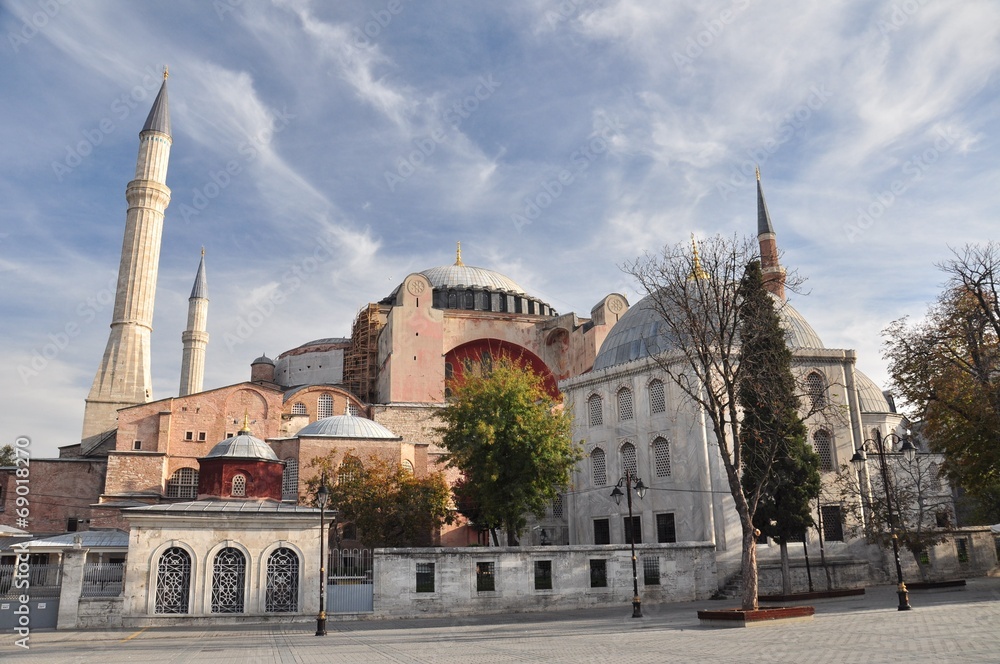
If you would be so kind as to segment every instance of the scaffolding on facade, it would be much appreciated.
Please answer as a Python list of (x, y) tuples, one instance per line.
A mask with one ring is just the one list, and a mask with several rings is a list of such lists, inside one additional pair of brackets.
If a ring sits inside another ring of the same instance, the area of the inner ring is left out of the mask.
[(352, 325), (351, 346), (346, 356), (344, 373), (347, 386), (356, 396), (369, 403), (377, 402), (378, 344), (378, 335), (384, 323), (379, 304), (371, 302), (359, 311)]

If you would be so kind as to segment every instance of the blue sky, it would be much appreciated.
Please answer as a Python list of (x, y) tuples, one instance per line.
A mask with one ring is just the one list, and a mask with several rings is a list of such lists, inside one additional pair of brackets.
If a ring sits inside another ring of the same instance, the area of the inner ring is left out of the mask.
[(892, 319), (923, 313), (944, 279), (934, 265), (964, 243), (991, 240), (1000, 207), (998, 72), (1000, 65), (1000, 6), (993, 2), (817, 1), (641, 2), (637, 0), (514, 0), (498, 3), (393, 0), (347, 1), (4, 2), (0, 14), (0, 346), (7, 361), (0, 379), (0, 444), (27, 434), (38, 457), (79, 440), (84, 401), (106, 342), (125, 215), (124, 185), (133, 177), (138, 135), (166, 63), (174, 138), (168, 180), (172, 193), (163, 236), (153, 335), (154, 399), (176, 395), (187, 299), (204, 245), (211, 300), (206, 388), (247, 379), (250, 360), (326, 336), (346, 336), (357, 309), (388, 294), (408, 273), (453, 262), (458, 240), (466, 263), (501, 271), (563, 312), (585, 315), (606, 293), (619, 292), (636, 302), (636, 285), (617, 267), (642, 253), (689, 237), (756, 231), (753, 163), (759, 163), (785, 266), (807, 278), (807, 293), (791, 298), (829, 347), (858, 349), (860, 369), (885, 384), (880, 332)]

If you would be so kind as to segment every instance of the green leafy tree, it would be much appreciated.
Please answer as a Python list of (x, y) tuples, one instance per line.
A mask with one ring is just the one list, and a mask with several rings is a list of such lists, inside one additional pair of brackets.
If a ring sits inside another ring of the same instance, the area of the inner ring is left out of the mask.
[(944, 469), (952, 484), (963, 488), (986, 509), (979, 515), (989, 523), (1000, 521), (996, 496), (1000, 495), (1000, 296), (998, 290), (1000, 271), (1000, 245), (991, 242), (984, 245), (968, 245), (939, 267), (949, 276), (946, 288), (921, 322), (912, 323), (905, 318), (895, 321), (883, 332), (885, 352), (894, 389), (907, 403), (911, 419), (922, 422), (924, 435), (933, 450), (944, 455)]
[(765, 288), (759, 261), (752, 261), (747, 267), (740, 288), (740, 369), (738, 385), (738, 400), (743, 416), (740, 432), (743, 459), (742, 480), (745, 492), (756, 499), (753, 521), (756, 528), (779, 543), (781, 553), (783, 593), (790, 594), (791, 590), (787, 543), (801, 538), (814, 523), (811, 513), (811, 500), (817, 496), (820, 488), (819, 458), (806, 441), (806, 428), (799, 414), (800, 402), (796, 392), (796, 382), (791, 370), (792, 357), (775, 307), (776, 303)]
[(474, 366), (450, 385), (451, 397), (441, 416), (444, 424), (440, 429), (448, 466), (459, 469), (465, 477), (455, 502), (475, 507), (477, 523), (505, 529), (508, 545), (516, 545), (529, 513), (542, 517), (548, 504), (569, 484), (572, 469), (580, 454), (571, 437), (571, 419), (545, 390), (543, 379), (529, 368), (506, 357), (499, 357), (486, 369)]
[(0, 467), (15, 465), (16, 459), (16, 454), (15, 449), (12, 445), (8, 444), (0, 447)]
[(374, 455), (362, 459), (350, 453), (345, 454), (338, 464), (338, 453), (333, 451), (327, 455), (313, 460), (309, 466), (317, 471), (315, 476), (306, 482), (307, 489), (305, 503), (314, 504), (321, 478), (325, 475), (329, 492), (329, 508), (338, 510), (338, 520), (344, 523), (354, 523), (362, 542), (369, 547), (409, 547), (432, 546), (434, 533), (444, 524), (452, 522), (449, 486), (441, 473), (434, 473), (420, 479), (399, 464)]

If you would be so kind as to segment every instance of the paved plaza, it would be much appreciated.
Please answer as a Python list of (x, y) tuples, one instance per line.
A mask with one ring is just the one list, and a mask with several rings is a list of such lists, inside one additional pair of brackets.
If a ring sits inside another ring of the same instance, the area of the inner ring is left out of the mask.
[(14, 637), (6, 634), (0, 648), (0, 661), (81, 664), (210, 662), (214, 664), (348, 662), (365, 664), (434, 662), (471, 664), (483, 662), (629, 662), (817, 663), (822, 662), (1000, 662), (1000, 579), (973, 579), (965, 589), (910, 593), (914, 611), (898, 613), (893, 586), (870, 587), (866, 596), (815, 601), (816, 617), (811, 621), (742, 629), (701, 628), (694, 613), (698, 608), (730, 606), (731, 602), (698, 601), (644, 607), (645, 618), (631, 619), (631, 606), (607, 609), (445, 619), (330, 622), (328, 637), (314, 637), (315, 624), (219, 626), (109, 631), (41, 631), (32, 633), (29, 651), (13, 645)]

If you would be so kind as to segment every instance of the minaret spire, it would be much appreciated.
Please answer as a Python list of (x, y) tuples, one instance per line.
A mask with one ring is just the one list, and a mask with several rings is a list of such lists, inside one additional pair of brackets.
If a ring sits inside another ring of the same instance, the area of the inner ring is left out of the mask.
[(117, 426), (117, 409), (146, 402), (152, 399), (150, 367), (150, 338), (164, 214), (170, 200), (170, 191), (166, 184), (170, 148), (172, 143), (166, 77), (139, 135), (139, 147), (135, 176), (125, 189), (128, 206), (111, 328), (105, 352), (86, 402), (82, 436), (85, 443), (101, 437)]
[(775, 232), (773, 228), (762, 189), (760, 172), (758, 167), (756, 171), (757, 185), (758, 238), (760, 248), (761, 264), (765, 288), (783, 301), (785, 300), (785, 271), (780, 264)]
[(208, 291), (205, 270), (205, 253), (202, 247), (200, 261), (189, 300), (188, 316), (186, 329), (182, 334), (183, 347), (180, 379), (179, 396), (202, 392), (204, 374), (206, 350), (209, 338), (207, 330)]

